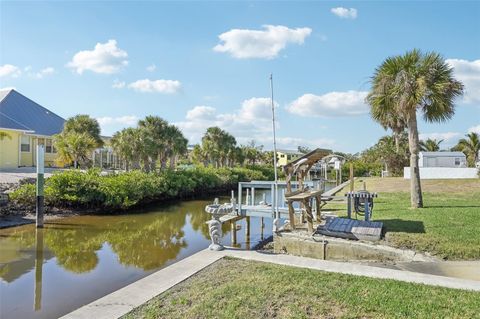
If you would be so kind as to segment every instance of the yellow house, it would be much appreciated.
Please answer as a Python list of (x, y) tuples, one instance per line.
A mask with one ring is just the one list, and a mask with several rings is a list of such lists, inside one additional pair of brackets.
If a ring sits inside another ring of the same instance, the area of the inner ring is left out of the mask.
[(13, 89), (7, 90), (0, 90), (0, 169), (14, 168), (28, 166), (35, 166), (36, 153), (36, 145), (44, 145), (45, 149), (45, 166), (54, 166), (54, 162), (56, 155), (56, 151), (53, 145), (52, 136), (62, 131), (65, 120), (61, 117), (24, 96)]
[(289, 162), (294, 160), (304, 155), (304, 154), (298, 151), (292, 150), (277, 150), (277, 167), (281, 167), (285, 165)]

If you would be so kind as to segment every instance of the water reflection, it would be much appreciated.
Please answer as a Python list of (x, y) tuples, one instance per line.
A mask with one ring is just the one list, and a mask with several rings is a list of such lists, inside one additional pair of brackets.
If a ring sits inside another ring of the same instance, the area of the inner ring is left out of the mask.
[(34, 310), (36, 311), (41, 309), (42, 284), (43, 266), (43, 255), (44, 247), (43, 232), (43, 228), (36, 228), (36, 250), (35, 267), (35, 271), (34, 300)]
[[(80, 216), (56, 220), (45, 224), (45, 228), (36, 230), (34, 225), (30, 225), (0, 230), (0, 314), (1, 319), (12, 318), (55, 318), (132, 282), (154, 271), (207, 247), (210, 241), (206, 221), (211, 217), (204, 212), (204, 206), (212, 200), (206, 201), (188, 201), (174, 205), (154, 207), (149, 211), (126, 215), (108, 216)], [(265, 234), (271, 234), (271, 225), (266, 227), (261, 219), (253, 217), (222, 224), (223, 244), (248, 248), (264, 238)]]

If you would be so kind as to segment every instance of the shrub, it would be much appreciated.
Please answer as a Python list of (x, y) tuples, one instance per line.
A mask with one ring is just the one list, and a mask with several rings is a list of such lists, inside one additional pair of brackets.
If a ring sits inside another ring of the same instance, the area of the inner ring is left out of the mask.
[[(178, 198), (227, 189), (235, 186), (239, 181), (262, 180), (269, 179), (264, 172), (268, 172), (266, 168), (256, 169), (256, 167), (246, 168), (239, 167), (214, 169), (214, 168), (195, 167), (195, 168), (175, 171), (171, 170), (166, 170), (159, 173), (146, 173), (138, 170), (114, 174), (104, 175), (98, 170), (92, 169), (85, 172), (77, 170), (68, 170), (56, 173), (45, 181), (45, 205), (57, 207), (91, 208), (108, 210), (119, 209), (126, 209), (144, 203), (161, 200)], [(18, 204), (33, 208), (35, 204), (35, 184), (24, 184), (11, 194), (11, 199)]]

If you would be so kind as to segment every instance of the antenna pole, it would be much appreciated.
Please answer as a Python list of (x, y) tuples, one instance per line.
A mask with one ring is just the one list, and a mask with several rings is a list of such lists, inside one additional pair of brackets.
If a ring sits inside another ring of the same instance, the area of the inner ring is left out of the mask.
[(273, 138), (273, 149), (274, 175), (274, 192), (272, 200), (272, 205), (274, 206), (275, 218), (278, 218), (277, 205), (278, 180), (277, 171), (277, 160), (276, 153), (277, 155), (276, 142), (276, 136), (275, 117), (273, 87), (273, 74), (270, 74), (270, 78), (271, 98), (272, 118)]

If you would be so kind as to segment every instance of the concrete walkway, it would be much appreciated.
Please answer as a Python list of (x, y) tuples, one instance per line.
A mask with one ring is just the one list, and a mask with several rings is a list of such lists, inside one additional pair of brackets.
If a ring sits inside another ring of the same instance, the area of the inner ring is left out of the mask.
[(418, 273), (407, 271), (369, 266), (351, 263), (329, 261), (286, 255), (267, 254), (255, 251), (233, 250), (228, 249), (221, 252), (214, 252), (206, 249), (195, 254), (140, 280), (80, 308), (62, 317), (70, 319), (86, 319), (94, 318), (98, 319), (117, 318), (125, 314), (186, 279), (218, 260), (226, 256), (249, 260), (324, 271), (384, 279), (390, 279), (413, 283), (417, 283), (450, 288), (476, 291), (480, 291), (480, 282), (476, 281)]

